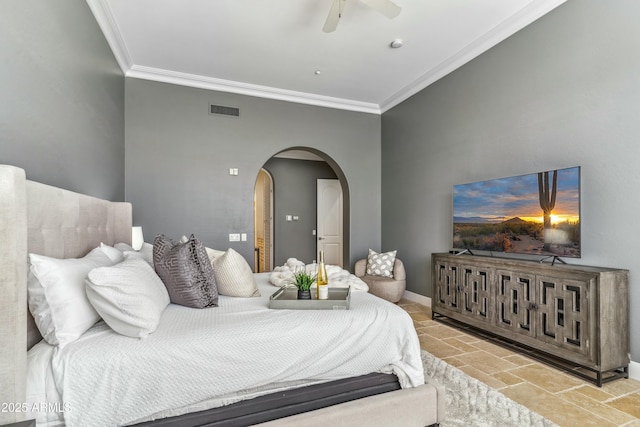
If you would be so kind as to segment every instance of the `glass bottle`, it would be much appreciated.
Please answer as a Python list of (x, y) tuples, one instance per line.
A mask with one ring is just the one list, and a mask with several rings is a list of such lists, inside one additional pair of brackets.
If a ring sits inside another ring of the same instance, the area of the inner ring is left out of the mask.
[(320, 250), (319, 257), (319, 262), (316, 283), (316, 298), (320, 300), (323, 299), (328, 299), (328, 278), (325, 265), (324, 258), (324, 252)]

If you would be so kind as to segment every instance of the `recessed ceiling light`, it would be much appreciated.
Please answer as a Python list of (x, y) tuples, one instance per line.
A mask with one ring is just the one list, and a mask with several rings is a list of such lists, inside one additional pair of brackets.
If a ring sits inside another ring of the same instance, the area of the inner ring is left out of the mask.
[(315, 75), (320, 75), (321, 73), (321, 71), (319, 70), (315, 70)]
[(403, 43), (402, 39), (396, 39), (392, 41), (389, 46), (394, 49), (402, 47)]

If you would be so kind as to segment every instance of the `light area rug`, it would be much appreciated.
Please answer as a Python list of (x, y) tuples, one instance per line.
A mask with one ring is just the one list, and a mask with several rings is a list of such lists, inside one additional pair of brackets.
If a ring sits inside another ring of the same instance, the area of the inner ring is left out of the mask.
[(422, 351), (422, 359), (426, 376), (432, 378), (446, 388), (447, 413), (446, 419), (441, 423), (441, 427), (522, 427), (528, 426), (541, 427), (557, 427), (557, 425), (507, 397), (498, 391), (473, 378), (451, 365), (425, 351)]

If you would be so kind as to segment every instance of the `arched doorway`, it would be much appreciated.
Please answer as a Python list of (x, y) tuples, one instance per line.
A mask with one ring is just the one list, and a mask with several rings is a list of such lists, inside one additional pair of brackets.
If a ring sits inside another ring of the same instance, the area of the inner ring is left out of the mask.
[(265, 169), (261, 169), (258, 174), (256, 181), (254, 193), (254, 232), (255, 239), (254, 243), (255, 251), (255, 266), (254, 271), (259, 272), (271, 271), (273, 264), (273, 244), (272, 240), (273, 232), (273, 180), (271, 176)]
[[(335, 264), (349, 267), (350, 240), (349, 235), (349, 217), (350, 208), (348, 187), (344, 173), (334, 160), (321, 151), (307, 147), (292, 147), (276, 154), (266, 161), (262, 169), (271, 176), (272, 204), (271, 254), (273, 261), (270, 268), (284, 264), (288, 258), (296, 258), (306, 263), (317, 260), (318, 240), (321, 236), (317, 235), (318, 226), (317, 187), (319, 180), (332, 179), (338, 182), (342, 197), (340, 208), (340, 227), (343, 237), (341, 243), (341, 260)], [(263, 233), (264, 228), (259, 223), (258, 213), (256, 209), (256, 238)], [(257, 191), (263, 191), (258, 184), (261, 174), (259, 173), (256, 183), (255, 201), (260, 199)], [(270, 271), (263, 268), (263, 262), (258, 260), (256, 255), (256, 266), (260, 262), (260, 271)], [(256, 244), (256, 254), (263, 250)]]

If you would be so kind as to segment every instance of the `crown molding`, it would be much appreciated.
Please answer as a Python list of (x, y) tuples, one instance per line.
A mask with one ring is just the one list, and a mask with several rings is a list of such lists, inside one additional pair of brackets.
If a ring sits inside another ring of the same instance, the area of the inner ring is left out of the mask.
[(134, 65), (125, 73), (126, 77), (136, 78), (204, 89), (234, 93), (244, 95), (271, 99), (345, 110), (375, 114), (381, 114), (378, 104), (361, 102), (347, 99), (337, 98), (258, 85), (221, 79), (143, 66)]
[(324, 107), (379, 115), (394, 107), (507, 38), (565, 2), (567, 0), (534, 0), (525, 7), (450, 57), (419, 77), (379, 104), (326, 96), (221, 79), (137, 65), (134, 64), (108, 4), (105, 0), (86, 0), (107, 40), (118, 63), (126, 77), (143, 79), (203, 89), (234, 93), (244, 95)]
[(104, 0), (86, 0), (87, 3), (103, 33), (122, 71), (126, 74), (133, 65), (133, 63), (127, 47), (121, 35), (121, 32), (114, 18), (108, 3)]
[(106, 0), (86, 0), (112, 51), (121, 69), (126, 77), (143, 79), (191, 87), (234, 93), (238, 94), (285, 101), (337, 109), (376, 114), (381, 114), (378, 104), (312, 94), (214, 78), (136, 65), (133, 62), (128, 49)]
[(501, 42), (565, 2), (567, 0), (537, 0), (531, 2), (525, 7), (484, 34), (471, 43), (412, 82), (381, 103), (380, 108), (382, 113), (392, 108), (463, 65)]

